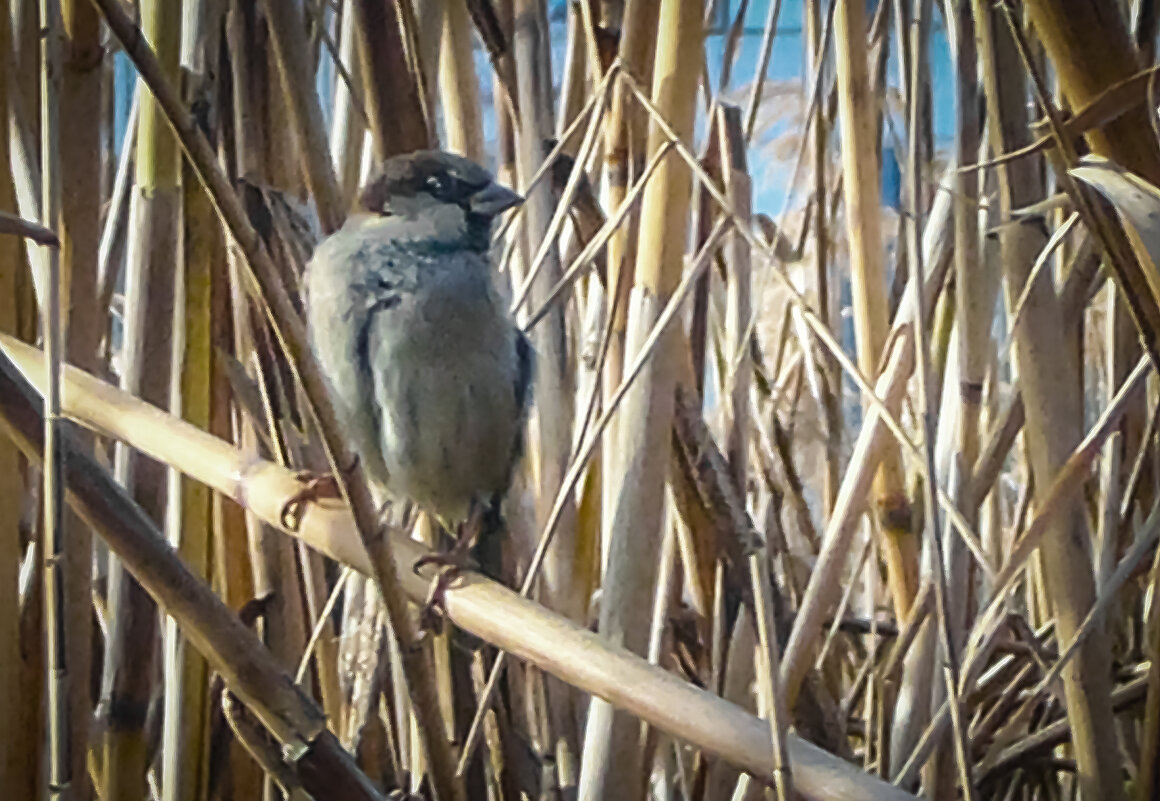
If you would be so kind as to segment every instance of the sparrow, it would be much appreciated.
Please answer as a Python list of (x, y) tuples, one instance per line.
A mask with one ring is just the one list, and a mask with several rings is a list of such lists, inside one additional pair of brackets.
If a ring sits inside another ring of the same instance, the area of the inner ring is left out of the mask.
[[(311, 347), (332, 392), (339, 419), (370, 480), (395, 501), (409, 500), (439, 520), (450, 532), (473, 519), (481, 547), (502, 525), (500, 507), (523, 449), (524, 430), (532, 393), (534, 353), (495, 284), (490, 254), (493, 220), (524, 198), (496, 182), (485, 168), (461, 156), (429, 149), (389, 158), (374, 171), (358, 197), (358, 207), (341, 229), (320, 243), (306, 268), (304, 282), (306, 321)], [(462, 533), (457, 550), (468, 548)]]

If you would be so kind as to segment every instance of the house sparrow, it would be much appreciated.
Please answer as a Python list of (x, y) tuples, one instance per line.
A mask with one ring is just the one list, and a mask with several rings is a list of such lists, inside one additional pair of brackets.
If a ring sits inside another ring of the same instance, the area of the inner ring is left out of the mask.
[(316, 249), (305, 273), (306, 317), (311, 346), (332, 389), (339, 416), (369, 478), (396, 500), (408, 499), (441, 521), (451, 532), (470, 517), (478, 522), (480, 544), (501, 524), (498, 506), (510, 484), (521, 450), (534, 369), (533, 349), (512, 318), (493, 281), (489, 252), (494, 217), (523, 201), (518, 194), (496, 183), (484, 168), (464, 158), (440, 151), (420, 151), (387, 159), (361, 192), (358, 211)]

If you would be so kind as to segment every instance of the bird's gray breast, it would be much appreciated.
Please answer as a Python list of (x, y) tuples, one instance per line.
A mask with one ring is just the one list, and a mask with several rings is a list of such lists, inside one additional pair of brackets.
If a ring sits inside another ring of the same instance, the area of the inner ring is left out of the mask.
[(463, 519), (472, 500), (485, 500), (506, 490), (523, 423), (518, 333), (493, 287), (485, 254), (454, 249), (420, 252), (377, 237), (328, 247), (334, 237), (321, 245), (307, 277), (309, 320), (313, 347), (331, 384), (352, 440), (363, 459), (369, 474), (396, 496), (409, 498), (448, 521)]
[(516, 441), (523, 421), (515, 389), (517, 368), (516, 331), (492, 287), (487, 265), (477, 253), (449, 253), (428, 256), (420, 269), (419, 288), (396, 307), (373, 315), (368, 344), (381, 420), (381, 448), (391, 487), (450, 521), (464, 518), (472, 500), (485, 500), (506, 489)]

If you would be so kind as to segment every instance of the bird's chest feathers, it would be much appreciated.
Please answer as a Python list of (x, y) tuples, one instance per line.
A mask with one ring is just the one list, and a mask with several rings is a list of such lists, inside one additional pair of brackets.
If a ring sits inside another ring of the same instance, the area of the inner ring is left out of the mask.
[(405, 352), (438, 360), (463, 358), (466, 354), (495, 347), (510, 336), (510, 323), (484, 271), (486, 267), (479, 269), (465, 269), (454, 266), (428, 267), (419, 278), (419, 288), (415, 291), (402, 294), (398, 306), (386, 311), (390, 320), (380, 327), (386, 340), (383, 344), (392, 352)]

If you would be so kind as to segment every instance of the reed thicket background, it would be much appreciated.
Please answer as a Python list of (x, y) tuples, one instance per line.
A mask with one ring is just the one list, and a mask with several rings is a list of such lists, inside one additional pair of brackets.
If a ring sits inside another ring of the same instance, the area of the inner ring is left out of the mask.
[[(583, 799), (1116, 799), (1160, 797), (1159, 455), (1156, 369), (1160, 348), (1160, 126), (1154, 65), (1160, 13), (1154, 0), (710, 0), (305, 0), (0, 0), (0, 268), (0, 787), (5, 798), (197, 801), (270, 798)], [(468, 573), (447, 593), (445, 626), (422, 633), (415, 619), (432, 577), (411, 567), (439, 539), (426, 518), (402, 507), (379, 510), (345, 444), (302, 332), (300, 272), (318, 238), (340, 228), (368, 166), (391, 155), (434, 145), (481, 160), (528, 197), (496, 237), (497, 273), (540, 356), (527, 456), (509, 502), (503, 584)], [(345, 500), (291, 504), (302, 472), (338, 467)], [(799, 23), (800, 69), (769, 69), (787, 18)], [(948, 47), (952, 81), (931, 81)]]

